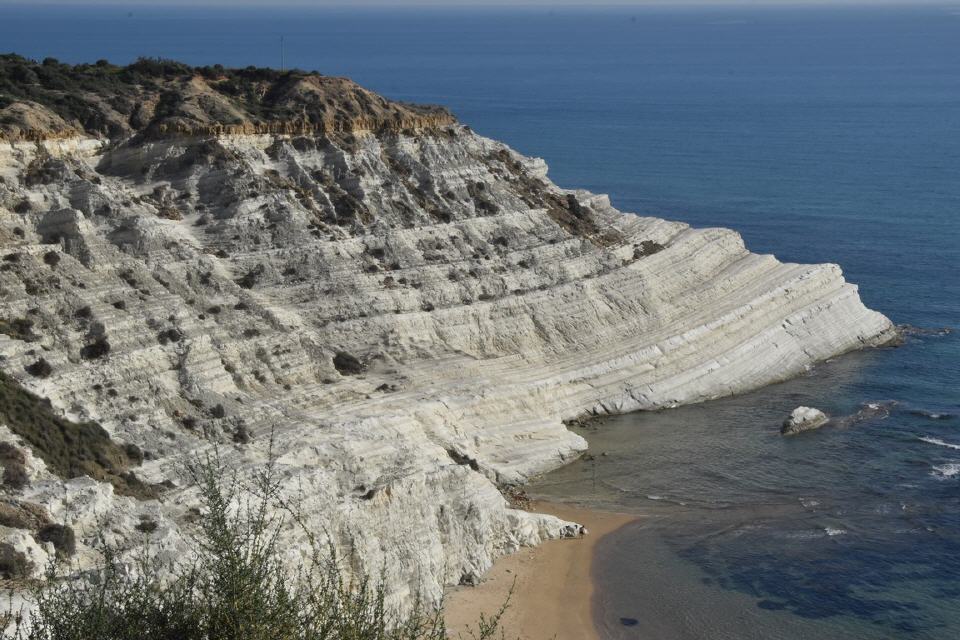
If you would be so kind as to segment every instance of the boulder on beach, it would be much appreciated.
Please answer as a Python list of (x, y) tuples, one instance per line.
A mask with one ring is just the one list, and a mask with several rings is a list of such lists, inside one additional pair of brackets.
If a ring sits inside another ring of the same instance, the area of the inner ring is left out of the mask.
[(785, 420), (781, 428), (781, 434), (786, 435), (791, 435), (805, 431), (817, 429), (821, 427), (829, 421), (829, 417), (823, 412), (818, 409), (810, 407), (800, 406), (793, 410), (789, 417)]

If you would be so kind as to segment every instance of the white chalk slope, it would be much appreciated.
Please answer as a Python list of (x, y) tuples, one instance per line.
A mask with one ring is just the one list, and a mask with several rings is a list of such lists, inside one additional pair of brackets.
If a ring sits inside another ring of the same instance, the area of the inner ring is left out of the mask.
[[(798, 374), (820, 360), (891, 339), (895, 330), (883, 315), (865, 308), (837, 265), (796, 265), (748, 252), (737, 233), (617, 212), (604, 196), (564, 191), (548, 182), (543, 164), (455, 124), (438, 130), (383, 134), (359, 132), (338, 139), (251, 135), (107, 145), (81, 139), (0, 146), (0, 227), (6, 252), (22, 256), (1, 276), (4, 318), (31, 316), (40, 344), (0, 336), (1, 367), (73, 419), (97, 419), (119, 442), (136, 444), (149, 454), (137, 477), (183, 485), (176, 461), (217, 441), (226, 464), (237, 469), (263, 464), (272, 432), (278, 468), (317, 532), (325, 532), (339, 549), (356, 551), (355, 569), (385, 573), (398, 603), (418, 589), (436, 599), (444, 586), (481, 573), (500, 555), (571, 531), (563, 521), (510, 508), (495, 483), (515, 483), (571, 460), (587, 446), (561, 422), (578, 416), (675, 406), (745, 391)], [(190, 489), (171, 489), (157, 502), (117, 497), (109, 484), (54, 478), (33, 459), (34, 482), (22, 498), (46, 505), (57, 520), (72, 522), (81, 536), (81, 563), (94, 560), (88, 545), (100, 531), (112, 539), (146, 541), (171, 562), (183, 553), (185, 517), (196, 498)], [(90, 361), (79, 355), (83, 346), (105, 336), (110, 354)], [(34, 378), (23, 370), (41, 353), (54, 369), (49, 378)], [(366, 371), (352, 375), (344, 357), (334, 365), (338, 352), (359, 359)], [(161, 523), (150, 536), (134, 531), (142, 516)], [(294, 558), (304, 537), (292, 528), (287, 539)], [(51, 250), (63, 257), (54, 268), (42, 259)]]

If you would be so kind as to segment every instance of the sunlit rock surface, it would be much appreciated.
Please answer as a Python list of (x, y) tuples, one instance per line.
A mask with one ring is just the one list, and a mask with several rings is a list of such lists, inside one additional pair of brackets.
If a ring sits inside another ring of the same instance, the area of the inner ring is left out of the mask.
[[(561, 189), (548, 181), (546, 165), (474, 133), (441, 110), (396, 105), (380, 98), (370, 113), (351, 87), (349, 118), (300, 118), (297, 126), (259, 122), (240, 112), (223, 128), (208, 115), (161, 120), (112, 114), (115, 135), (87, 130), (35, 103), (14, 103), (21, 115), (0, 146), (0, 238), (2, 242), (0, 368), (70, 421), (99, 423), (123, 453), (124, 482), (60, 477), (33, 451), (25, 464), (31, 481), (12, 495), (46, 508), (52, 520), (74, 526), (80, 565), (96, 561), (91, 545), (98, 537), (134, 545), (148, 542), (161, 558), (182, 558), (196, 496), (182, 474), (183, 459), (216, 446), (226, 467), (245, 471), (265, 464), (272, 446), (278, 472), (312, 528), (353, 560), (352, 569), (384, 574), (398, 603), (418, 590), (435, 599), (445, 586), (485, 571), (497, 556), (577, 530), (555, 518), (511, 508), (498, 489), (563, 464), (587, 447), (562, 421), (586, 415), (670, 407), (741, 392), (796, 375), (820, 360), (891, 339), (895, 330), (884, 316), (866, 308), (836, 265), (791, 265), (748, 251), (737, 233), (618, 212), (604, 196)], [(2, 535), (38, 558), (53, 549), (2, 530)], [(291, 524), (285, 542), (292, 558), (301, 551), (306, 536)], [(213, 81), (184, 78), (185, 96), (202, 95)], [(306, 87), (323, 95), (323, 82), (309, 80)], [(4, 441), (29, 444), (4, 428)]]

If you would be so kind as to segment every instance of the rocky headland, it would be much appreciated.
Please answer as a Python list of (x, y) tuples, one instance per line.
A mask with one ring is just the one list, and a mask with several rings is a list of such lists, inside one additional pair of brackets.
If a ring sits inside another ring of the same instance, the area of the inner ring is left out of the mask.
[[(97, 562), (96, 541), (147, 547), (163, 562), (182, 558), (195, 517), (196, 493), (182, 475), (183, 460), (216, 447), (224, 467), (246, 473), (273, 458), (290, 498), (296, 500), (311, 529), (350, 559), (350, 569), (385, 576), (393, 602), (403, 603), (417, 592), (436, 602), (446, 585), (476, 580), (498, 556), (579, 530), (570, 522), (512, 507), (503, 490), (573, 459), (586, 449), (585, 441), (565, 428), (564, 421), (589, 415), (671, 407), (745, 391), (796, 375), (837, 353), (885, 343), (897, 333), (885, 316), (866, 308), (837, 265), (793, 265), (747, 251), (738, 233), (618, 212), (605, 197), (552, 185), (545, 164), (471, 131), (442, 108), (394, 103), (343, 79), (295, 71), (201, 68), (160, 61), (72, 66), (3, 55), (0, 59), (0, 386), (0, 453), (5, 471), (0, 520), (0, 570), (8, 577), (39, 577), (49, 557), (69, 555), (79, 568)], [(308, 547), (302, 529), (291, 525), (284, 542), (292, 560)]]

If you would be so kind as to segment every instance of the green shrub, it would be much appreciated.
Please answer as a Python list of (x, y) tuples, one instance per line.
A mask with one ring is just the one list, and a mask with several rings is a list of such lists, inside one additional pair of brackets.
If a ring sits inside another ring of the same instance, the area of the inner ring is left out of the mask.
[[(33, 594), (37, 605), (28, 622), (18, 613), (7, 614), (14, 622), (10, 638), (22, 640), (448, 640), (442, 612), (415, 602), (410, 613), (402, 615), (387, 606), (383, 584), (367, 577), (347, 578), (339, 571), (335, 553), (320, 546), (297, 511), (281, 501), (272, 467), (255, 475), (254, 486), (243, 489), (236, 474), (226, 477), (217, 459), (209, 457), (189, 467), (202, 498), (193, 558), (172, 576), (165, 575), (156, 562), (141, 558), (135, 571), (128, 571), (113, 548), (103, 548), (104, 564), (87, 579), (61, 580), (54, 568), (49, 569), (47, 586), (38, 586)], [(300, 525), (312, 543), (312, 554), (294, 576), (283, 561), (278, 535), (287, 518)], [(473, 640), (488, 640), (494, 637), (506, 604), (494, 617), (482, 617), (468, 633)], [(4, 554), (0, 544), (0, 571), (21, 575), (30, 568), (14, 553)]]
[(80, 353), (81, 358), (88, 360), (94, 360), (106, 357), (110, 351), (110, 346), (108, 340), (104, 337), (100, 337), (81, 348)]
[(24, 465), (21, 463), (11, 461), (7, 461), (3, 463), (2, 482), (3, 486), (13, 490), (21, 490), (27, 487), (30, 483), (29, 475)]
[(10, 442), (6, 441), (0, 441), (0, 462), (4, 463), (8, 461), (16, 462), (22, 464), (26, 463), (26, 456), (23, 451)]
[[(156, 497), (158, 487), (145, 485), (127, 472), (135, 462), (124, 448), (112, 440), (106, 430), (95, 422), (75, 422), (59, 416), (52, 409), (48, 400), (37, 396), (24, 388), (12, 377), (0, 371), (0, 421), (32, 448), (34, 454), (44, 460), (49, 471), (65, 479), (86, 475), (98, 480), (111, 482), (119, 493), (147, 499)], [(8, 459), (13, 445), (0, 445), (0, 463)]]
[(342, 351), (338, 351), (333, 358), (333, 365), (341, 375), (356, 375), (364, 372), (365, 368), (364, 364), (357, 358), (348, 352)]
[(25, 366), (24, 368), (26, 372), (35, 377), (46, 378), (50, 376), (52, 372), (52, 368), (48, 361), (42, 357), (33, 363)]
[(0, 543), (0, 577), (10, 580), (14, 580), (26, 578), (32, 573), (34, 566), (23, 553), (18, 551), (11, 545), (7, 543)]
[(30, 530), (39, 528), (50, 524), (50, 517), (45, 508), (34, 503), (12, 499), (2, 499), (0, 503), (0, 526)]
[(40, 528), (35, 537), (39, 542), (48, 542), (52, 543), (58, 555), (62, 557), (71, 557), (76, 551), (76, 543), (75, 534), (72, 528), (66, 525), (51, 523)]
[(36, 341), (39, 337), (33, 333), (34, 322), (27, 318), (20, 318), (6, 319), (0, 318), (0, 333), (5, 334), (14, 339), (25, 341)]
[[(25, 466), (26, 457), (23, 451), (10, 442), (0, 440), (0, 467), (2, 467), (2, 485), (8, 489), (19, 490), (26, 488), (29, 484), (29, 474)], [(8, 505), (0, 503), (0, 523), (4, 526), (17, 526), (7, 522), (11, 515), (7, 509)]]

